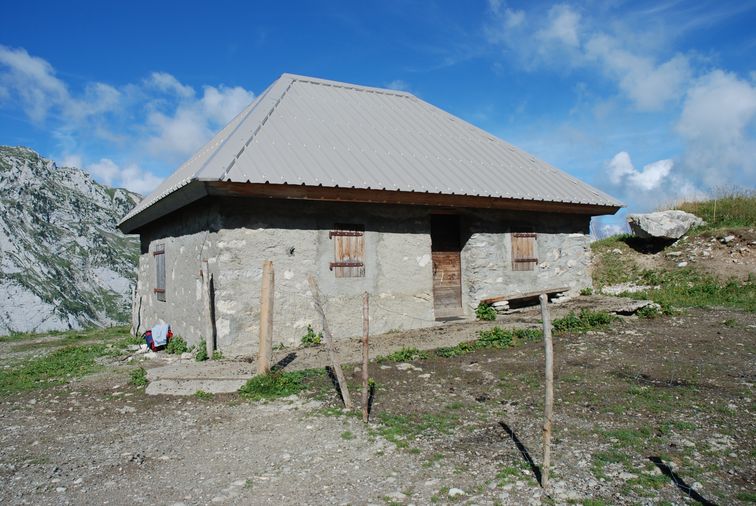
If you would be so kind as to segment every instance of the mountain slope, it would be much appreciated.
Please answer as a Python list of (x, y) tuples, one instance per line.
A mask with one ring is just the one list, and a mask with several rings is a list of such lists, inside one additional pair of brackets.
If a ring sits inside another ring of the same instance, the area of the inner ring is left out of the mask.
[(109, 188), (95, 182), (89, 175), (77, 168), (58, 167), (29, 148), (0, 146), (0, 335), (17, 332), (77, 329), (93, 325), (109, 325), (128, 321), (132, 285), (135, 281), (135, 269), (139, 248), (138, 237), (122, 235), (115, 227), (118, 219), (124, 215), (140, 200), (139, 196), (126, 190)]

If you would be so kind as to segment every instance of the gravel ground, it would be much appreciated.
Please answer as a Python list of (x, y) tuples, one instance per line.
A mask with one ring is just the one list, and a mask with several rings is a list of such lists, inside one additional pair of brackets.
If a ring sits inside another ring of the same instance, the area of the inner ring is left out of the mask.
[[(626, 319), (604, 331), (556, 338), (555, 460), (548, 499), (534, 477), (540, 457), (542, 345), (536, 342), (505, 350), (483, 350), (452, 358), (431, 357), (409, 363), (376, 362), (370, 370), (378, 385), (369, 426), (338, 409), (338, 398), (325, 377), (315, 378), (304, 395), (266, 403), (249, 403), (232, 394), (210, 398), (150, 396), (127, 383), (132, 366), (118, 365), (66, 385), (0, 399), (0, 501), (4, 504), (375, 504), (408, 503), (525, 504), (558, 503), (627, 504), (694, 503), (693, 496), (721, 504), (748, 504), (754, 497), (756, 423), (753, 396), (756, 314), (719, 310), (692, 310), (686, 315), (649, 320)], [(692, 489), (686, 495), (648, 458), (657, 456)], [(449, 342), (474, 337), (481, 324), (448, 326), (457, 336)], [(357, 398), (359, 369), (347, 366), (351, 390)]]

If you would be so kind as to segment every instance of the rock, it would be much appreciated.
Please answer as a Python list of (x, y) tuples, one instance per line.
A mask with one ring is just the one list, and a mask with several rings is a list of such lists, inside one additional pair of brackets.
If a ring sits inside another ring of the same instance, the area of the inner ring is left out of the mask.
[(680, 257), (682, 254), (682, 252), (678, 251), (669, 251), (671, 252), (667, 252), (664, 254), (668, 257)]
[(181, 359), (191, 359), (193, 358), (193, 354), (190, 352), (185, 352), (181, 354)]
[(720, 239), (720, 242), (724, 244), (727, 244), (733, 241), (736, 237), (733, 235), (728, 235)]
[(448, 492), (448, 496), (452, 498), (465, 495), (465, 493), (462, 489), (456, 488), (450, 488)]
[(677, 267), (681, 267), (679, 268), (685, 267), (689, 264), (688, 263), (687, 261), (682, 261), (678, 263), (677, 262)]
[(670, 210), (658, 212), (642, 214), (632, 214), (628, 216), (628, 222), (632, 231), (637, 237), (650, 239), (651, 238), (668, 239), (672, 240), (680, 238), (693, 227), (702, 225), (706, 222), (692, 214), (677, 210)]

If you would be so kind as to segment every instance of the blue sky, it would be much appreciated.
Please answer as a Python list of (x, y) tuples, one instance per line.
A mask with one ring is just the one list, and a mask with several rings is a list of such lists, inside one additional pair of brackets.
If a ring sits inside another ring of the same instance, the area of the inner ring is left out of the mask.
[[(3, 6), (3, 29), (0, 33), (0, 144), (30, 146), (60, 163), (84, 167), (101, 181), (146, 193), (284, 71), (368, 85), (404, 89), (477, 125), (623, 200), (631, 211), (648, 211), (682, 198), (702, 197), (723, 186), (756, 187), (756, 6), (756, 2), (636, 1), (594, 1), (564, 3), (487, 1), (449, 2), (383, 0), (375, 2), (59, 2), (12, 2)], [(622, 223), (622, 216), (603, 223)]]

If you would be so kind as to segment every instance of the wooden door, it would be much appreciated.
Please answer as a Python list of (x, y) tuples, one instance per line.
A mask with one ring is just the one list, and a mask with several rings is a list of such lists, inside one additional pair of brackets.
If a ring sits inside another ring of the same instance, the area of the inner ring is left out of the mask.
[(460, 223), (459, 216), (453, 215), (431, 215), (431, 231), (433, 278), (434, 312), (437, 319), (462, 315), (460, 241)]

